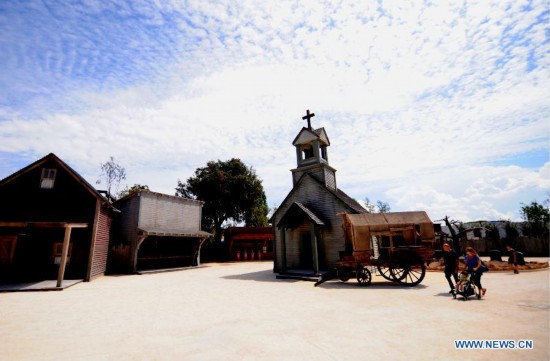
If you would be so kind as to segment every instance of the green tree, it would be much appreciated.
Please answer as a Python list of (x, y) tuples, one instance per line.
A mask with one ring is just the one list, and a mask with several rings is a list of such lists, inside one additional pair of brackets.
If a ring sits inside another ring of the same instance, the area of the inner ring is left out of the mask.
[(120, 165), (116, 163), (113, 156), (111, 156), (110, 160), (100, 165), (101, 171), (100, 178), (96, 182), (96, 184), (100, 184), (104, 180), (107, 186), (107, 195), (109, 198), (113, 198), (113, 186), (115, 191), (117, 191), (121, 181), (126, 179), (126, 170)]
[(535, 201), (528, 205), (522, 204), (520, 212), (522, 216), (526, 223), (523, 225), (522, 230), (524, 235), (529, 237), (538, 238), (548, 238), (549, 234), (550, 213), (547, 207), (544, 206)]
[(203, 212), (203, 228), (208, 231), (214, 232), (217, 242), (221, 239), (223, 223), (231, 219), (237, 222), (243, 222), (248, 226), (266, 226), (268, 209), (266, 198), (262, 184), (252, 167), (248, 167), (239, 159), (234, 158), (227, 161), (209, 161), (205, 167), (196, 169), (195, 174), (184, 183), (178, 180), (175, 195), (204, 201)]

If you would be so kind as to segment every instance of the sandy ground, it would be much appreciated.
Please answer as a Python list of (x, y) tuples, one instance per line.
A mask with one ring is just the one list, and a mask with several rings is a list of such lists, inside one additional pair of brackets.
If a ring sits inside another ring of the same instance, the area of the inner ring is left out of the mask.
[[(361, 287), (355, 282), (342, 283), (334, 280), (315, 288), (312, 282), (274, 279), (271, 262), (211, 264), (204, 268), (165, 273), (100, 278), (90, 283), (81, 283), (60, 292), (0, 293), (0, 360), (386, 360), (550, 360), (550, 271), (532, 271), (519, 274), (489, 272), (481, 279), (488, 295), (482, 300), (472, 299), (466, 302), (451, 299), (443, 273), (428, 272), (422, 284), (413, 288), (406, 288), (385, 282), (379, 277), (373, 277), (373, 285)], [(454, 340), (512, 340), (517, 344), (522, 340), (533, 340), (533, 349), (460, 350), (455, 348)]]

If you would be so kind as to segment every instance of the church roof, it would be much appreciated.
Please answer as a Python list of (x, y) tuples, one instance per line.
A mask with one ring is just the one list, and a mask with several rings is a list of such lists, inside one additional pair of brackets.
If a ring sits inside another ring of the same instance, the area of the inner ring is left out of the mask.
[(308, 143), (314, 140), (318, 139), (322, 145), (330, 146), (330, 142), (326, 133), (324, 127), (315, 130), (309, 128), (303, 127), (291, 144), (295, 145)]
[[(303, 183), (306, 178), (310, 179), (319, 184), (322, 188), (342, 202), (352, 211), (356, 213), (368, 213), (368, 211), (364, 208), (356, 201), (340, 189), (333, 190), (327, 187), (321, 182), (313, 176), (308, 173), (304, 173), (293, 188), (281, 203), (281, 206), (277, 210), (272, 216), (269, 221), (272, 224), (275, 218), (282, 209), (284, 204), (293, 197), (294, 193), (300, 188), (300, 184)], [(295, 205), (300, 206), (297, 204), (304, 205), (302, 203), (298, 202), (294, 202), (286, 209), (285, 214)], [(308, 208), (302, 209), (307, 215)], [(312, 215), (318, 218), (314, 213), (310, 211)]]

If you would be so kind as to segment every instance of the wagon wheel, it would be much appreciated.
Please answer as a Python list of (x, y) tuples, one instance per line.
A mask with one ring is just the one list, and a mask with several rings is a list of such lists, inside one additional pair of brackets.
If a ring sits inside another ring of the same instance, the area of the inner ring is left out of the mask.
[(426, 267), (422, 259), (413, 251), (402, 251), (395, 255), (395, 267), (391, 268), (390, 272), (397, 282), (398, 282), (402, 285), (411, 287), (420, 284), (425, 276)]
[(368, 269), (367, 267), (357, 268), (357, 273), (356, 277), (359, 284), (363, 286), (370, 284), (372, 279), (371, 273)]
[(339, 280), (343, 282), (345, 282), (349, 280), (351, 276), (352, 269), (349, 267), (339, 267), (337, 270), (337, 275)]
[(407, 277), (408, 270), (407, 268), (400, 264), (399, 265), (395, 264), (389, 270), (392, 277), (392, 281), (393, 281), (401, 283), (402, 280)]
[(406, 272), (401, 267), (399, 259), (401, 258), (393, 256), (388, 260), (378, 264), (377, 268), (380, 274), (387, 280), (393, 282), (398, 282), (406, 276)]
[(380, 275), (387, 280), (392, 282), (396, 281), (391, 274), (391, 267), (386, 267), (382, 266), (379, 264), (378, 266), (377, 264), (377, 269)]

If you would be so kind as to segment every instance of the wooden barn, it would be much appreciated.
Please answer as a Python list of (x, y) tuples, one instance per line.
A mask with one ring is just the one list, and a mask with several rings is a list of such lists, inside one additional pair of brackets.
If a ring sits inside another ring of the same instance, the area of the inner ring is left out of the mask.
[(115, 202), (115, 206), (122, 212), (114, 220), (114, 235), (110, 253), (109, 269), (115, 272), (136, 272), (142, 270), (174, 268), (198, 265), (200, 261), (200, 249), (203, 242), (212, 235), (201, 230), (201, 223), (203, 202), (154, 192), (146, 190), (139, 190)]
[(63, 279), (81, 279), (88, 281), (105, 273), (106, 268), (112, 216), (116, 210), (110, 202), (76, 172), (54, 154), (50, 154), (0, 181), (0, 278), (5, 282), (35, 281), (57, 279), (57, 286), (60, 287)]
[(234, 261), (273, 260), (273, 231), (271, 227), (229, 227), (225, 232), (225, 241), (228, 242), (229, 252), (229, 260)]
[(297, 167), (291, 170), (293, 184), (293, 188), (270, 219), (274, 234), (274, 272), (282, 274), (290, 274), (294, 272), (316, 275), (335, 266), (339, 260), (340, 252), (345, 250), (345, 246), (342, 217), (338, 213), (363, 213), (367, 212), (360, 204), (337, 188), (336, 175), (336, 170), (329, 165), (327, 149), (331, 144), (324, 128), (312, 129), (310, 118), (315, 115), (308, 112), (304, 119), (308, 119), (308, 127), (303, 127), (292, 142), (296, 150)]

